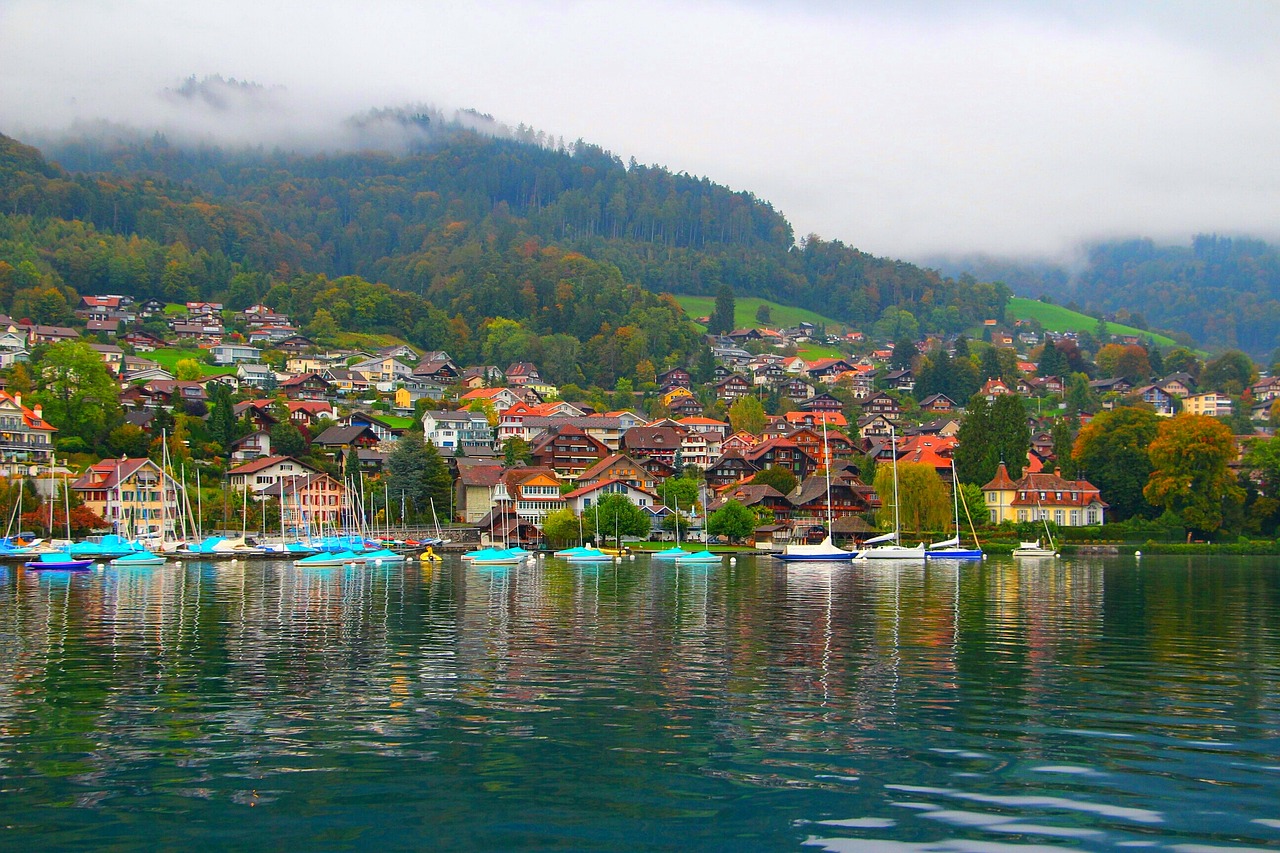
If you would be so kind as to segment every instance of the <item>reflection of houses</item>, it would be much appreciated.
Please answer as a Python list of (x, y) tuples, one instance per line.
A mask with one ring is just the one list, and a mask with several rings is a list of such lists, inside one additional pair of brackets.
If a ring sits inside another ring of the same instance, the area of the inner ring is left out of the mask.
[(1009, 477), (1006, 466), (1001, 462), (994, 479), (983, 487), (991, 522), (1049, 520), (1060, 526), (1083, 526), (1103, 523), (1106, 503), (1102, 501), (1097, 487), (1084, 480), (1072, 481), (1064, 479), (1056, 473), (1041, 472), (1027, 474), (1015, 482)]
[(162, 471), (158, 465), (149, 459), (123, 459), (105, 460), (90, 467), (71, 487), (79, 496), (86, 507), (110, 523), (116, 533), (130, 537), (148, 534), (173, 535), (179, 508), (177, 482)]

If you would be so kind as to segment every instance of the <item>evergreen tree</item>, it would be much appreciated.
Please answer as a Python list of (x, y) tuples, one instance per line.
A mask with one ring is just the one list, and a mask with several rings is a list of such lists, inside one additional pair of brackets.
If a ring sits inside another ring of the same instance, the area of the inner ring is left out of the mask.
[(918, 351), (913, 340), (906, 338), (901, 338), (894, 342), (890, 363), (895, 369), (909, 369)]
[(1053, 341), (1046, 341), (1044, 345), (1043, 350), (1037, 370), (1038, 375), (1042, 378), (1052, 376), (1062, 377), (1067, 369), (1066, 358)]
[(717, 290), (714, 309), (710, 317), (707, 329), (709, 334), (718, 335), (726, 334), (734, 329), (735, 297), (733, 287), (723, 283)]

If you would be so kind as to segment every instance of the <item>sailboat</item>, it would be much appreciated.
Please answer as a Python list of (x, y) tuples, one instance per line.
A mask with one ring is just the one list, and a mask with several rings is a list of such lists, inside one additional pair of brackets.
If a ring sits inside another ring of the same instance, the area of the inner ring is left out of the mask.
[(1039, 539), (1030, 542), (1024, 541), (1020, 542), (1018, 547), (1013, 550), (1012, 555), (1016, 557), (1043, 558), (1052, 558), (1058, 556), (1047, 522), (1047, 515), (1037, 502), (1037, 509), (1041, 516), (1049, 544), (1047, 548), (1042, 546)]
[[(490, 547), (468, 552), (462, 555), (462, 559), (476, 566), (507, 566), (518, 565), (528, 557), (528, 552), (518, 546), (510, 548), (505, 540), (505, 529), (503, 548)], [(510, 498), (504, 484), (499, 482), (491, 494), (490, 528), (490, 542), (495, 538), (494, 525), (495, 515), (501, 507), (500, 500), (509, 502)], [(501, 500), (497, 495), (501, 489)]]
[[(32, 570), (55, 571), (81, 571), (90, 569), (95, 561), (91, 558), (83, 559), (75, 557), (70, 551), (71, 536), (69, 494), (64, 479), (64, 493), (66, 504), (66, 527), (68, 548), (61, 550), (42, 552), (37, 560), (24, 563), (25, 568)], [(54, 501), (56, 501), (56, 480), (50, 502), (50, 519), (52, 528)]]
[(830, 474), (831, 462), (827, 438), (827, 424), (824, 416), (823, 421), (823, 450), (826, 480), (826, 535), (820, 543), (814, 545), (801, 543), (788, 543), (781, 553), (773, 554), (776, 559), (789, 562), (832, 561), (850, 561), (858, 557), (858, 552), (841, 549), (833, 543), (831, 535), (832, 521), (831, 480)]
[(925, 558), (925, 546), (923, 541), (916, 546), (905, 546), (900, 543), (900, 506), (897, 468), (896, 435), (891, 424), (891, 441), (894, 493), (894, 528), (892, 532), (868, 539), (862, 544), (874, 547), (864, 549), (859, 559), (887, 559), (896, 560)]
[(650, 555), (652, 559), (664, 560), (679, 559), (687, 557), (693, 553), (681, 547), (680, 542), (680, 534), (681, 520), (679, 510), (679, 503), (677, 498), (675, 510), (675, 527), (676, 543), (674, 547), (654, 552)]
[[(954, 463), (951, 470), (953, 482), (954, 523), (954, 536), (949, 539), (929, 545), (926, 551), (926, 559), (982, 560), (985, 556), (979, 546), (969, 550), (961, 547), (959, 529), (959, 488)], [(977, 545), (975, 534), (975, 546)]]

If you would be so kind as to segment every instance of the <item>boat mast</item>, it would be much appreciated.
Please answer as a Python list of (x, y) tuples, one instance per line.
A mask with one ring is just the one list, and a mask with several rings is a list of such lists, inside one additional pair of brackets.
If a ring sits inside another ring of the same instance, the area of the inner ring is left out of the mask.
[(827, 419), (824, 412), (822, 416), (823, 434), (823, 458), (825, 474), (827, 529), (827, 538), (831, 539), (833, 533), (832, 528), (833, 520), (831, 490), (831, 460), (828, 443), (827, 432)]
[(890, 422), (893, 481), (894, 503), (894, 542), (900, 542), (900, 509), (898, 476), (896, 442), (896, 434), (893, 423)]

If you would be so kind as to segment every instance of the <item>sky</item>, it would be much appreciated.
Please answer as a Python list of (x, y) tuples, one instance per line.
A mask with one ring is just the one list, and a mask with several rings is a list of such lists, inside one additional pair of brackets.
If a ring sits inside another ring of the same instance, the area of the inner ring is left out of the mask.
[[(922, 2), (918, 0), (723, 0), (697, 3), (566, 0), (454, 3), (415, 0), (270, 0), (0, 0), (0, 132), (22, 138), (102, 120), (176, 132), (197, 130), (230, 141), (295, 144), (325, 140), (341, 118), (374, 108), (426, 102), (443, 109), (474, 108), (512, 126), (523, 123), (569, 140), (581, 138), (628, 158), (708, 178), (769, 201), (791, 221), (799, 238), (811, 232), (876, 254), (915, 260), (950, 252), (1064, 258), (1085, 241), (1138, 235), (1179, 243), (1198, 233), (1280, 236), (1280, 2), (1094, 2)], [(216, 74), (267, 86), (269, 108), (203, 110), (164, 94), (189, 78)]]

